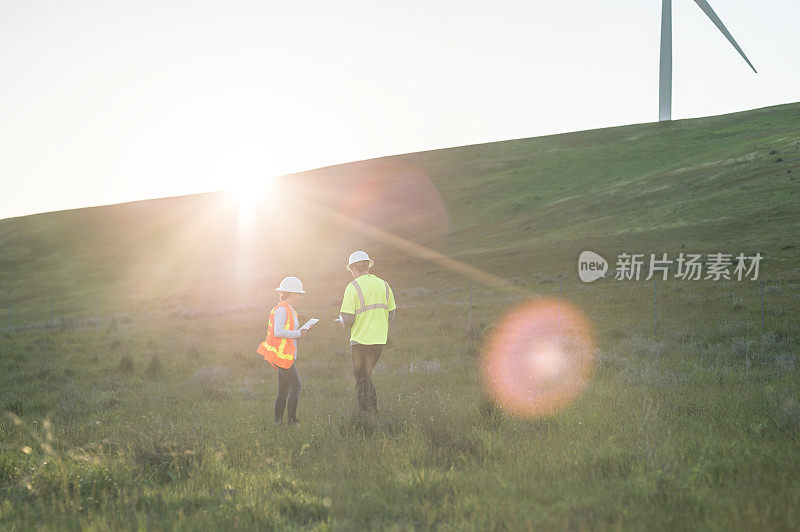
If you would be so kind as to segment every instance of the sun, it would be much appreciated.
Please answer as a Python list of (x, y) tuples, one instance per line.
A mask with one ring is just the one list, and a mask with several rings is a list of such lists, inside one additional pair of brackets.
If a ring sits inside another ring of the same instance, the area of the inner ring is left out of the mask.
[(235, 202), (237, 211), (240, 231), (245, 233), (251, 231), (254, 225), (259, 203), (262, 199), (268, 188), (270, 179), (263, 177), (249, 177), (239, 179), (230, 187), (227, 190), (228, 194), (232, 197)]

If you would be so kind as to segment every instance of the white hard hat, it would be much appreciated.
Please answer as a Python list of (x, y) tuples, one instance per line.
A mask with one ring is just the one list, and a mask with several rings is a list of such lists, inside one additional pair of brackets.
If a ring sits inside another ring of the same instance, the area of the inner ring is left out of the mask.
[(301, 281), (296, 277), (289, 276), (291, 277), (286, 277), (280, 282), (280, 286), (274, 290), (284, 292), (297, 293), (304, 294), (303, 286)]
[(355, 251), (349, 256), (349, 260), (346, 269), (349, 269), (352, 264), (359, 262), (365, 261), (369, 261), (369, 267), (372, 267), (374, 265), (374, 261), (370, 259), (367, 253), (363, 251)]

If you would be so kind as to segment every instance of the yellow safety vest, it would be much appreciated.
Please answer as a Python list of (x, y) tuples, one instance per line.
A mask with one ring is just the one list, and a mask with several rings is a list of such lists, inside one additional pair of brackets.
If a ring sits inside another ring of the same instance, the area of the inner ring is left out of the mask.
[(340, 312), (355, 315), (355, 322), (351, 330), (351, 342), (368, 345), (386, 344), (388, 335), (388, 313), (396, 308), (394, 296), (390, 287), (386, 282), (372, 274), (367, 274), (354, 280), (346, 287)]

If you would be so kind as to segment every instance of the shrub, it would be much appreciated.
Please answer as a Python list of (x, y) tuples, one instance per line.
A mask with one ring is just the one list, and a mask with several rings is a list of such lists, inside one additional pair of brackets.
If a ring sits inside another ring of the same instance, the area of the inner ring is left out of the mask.
[(134, 372), (135, 368), (134, 361), (130, 355), (124, 355), (120, 361), (119, 366), (119, 370), (123, 373), (129, 374)]
[(423, 438), (426, 444), (428, 457), (434, 462), (445, 467), (450, 467), (461, 462), (485, 458), (486, 452), (481, 439), (472, 427), (459, 425), (442, 413), (422, 417), (420, 427)]
[(153, 377), (160, 375), (162, 372), (162, 365), (158, 356), (157, 355), (153, 355), (150, 360), (148, 364), (146, 369), (146, 373), (148, 376)]
[(13, 484), (20, 478), (21, 474), (17, 461), (3, 454), (0, 454), (0, 492), (4, 488)]
[(479, 408), (479, 420), (485, 425), (494, 428), (500, 425), (504, 418), (504, 414), (501, 408), (488, 398), (483, 396)]
[(131, 449), (132, 454), (135, 462), (162, 482), (167, 482), (188, 477), (193, 469), (202, 461), (202, 453), (198, 454), (194, 450), (179, 446), (172, 442), (157, 441), (138, 441)]
[(78, 507), (93, 506), (99, 506), (103, 501), (119, 496), (120, 489), (109, 468), (98, 464), (73, 462), (69, 460), (64, 461), (59, 459), (38, 468), (30, 481), (32, 492), (41, 500), (50, 501), (55, 498), (72, 500)]
[(198, 361), (200, 358), (200, 350), (198, 345), (194, 344), (187, 349), (185, 353), (186, 357), (190, 360), (194, 361)]
[(195, 373), (193, 377), (195, 381), (202, 389), (202, 396), (207, 399), (217, 400), (226, 398), (228, 395), (224, 388), (231, 376), (230, 370), (217, 366), (199, 368)]
[(790, 434), (795, 434), (800, 426), (800, 403), (795, 397), (789, 396), (776, 401), (776, 405), (775, 422), (780, 429)]
[(376, 423), (373, 415), (354, 412), (349, 418), (342, 416), (340, 420), (339, 429), (340, 434), (346, 438), (351, 438), (355, 437), (364, 438), (369, 438), (375, 433), (376, 427)]

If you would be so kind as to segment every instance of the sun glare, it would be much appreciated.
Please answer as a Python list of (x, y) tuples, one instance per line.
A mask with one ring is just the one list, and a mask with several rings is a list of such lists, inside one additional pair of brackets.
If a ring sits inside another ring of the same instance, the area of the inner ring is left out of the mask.
[(237, 278), (241, 281), (249, 279), (252, 273), (252, 246), (255, 233), (258, 210), (264, 199), (271, 180), (265, 177), (250, 177), (237, 180), (227, 191), (236, 208), (238, 250), (234, 261), (236, 265)]
[(261, 177), (259, 178), (247, 178), (239, 179), (227, 192), (235, 199), (238, 216), (239, 233), (248, 233), (252, 230), (259, 202), (267, 188), (269, 179)]

